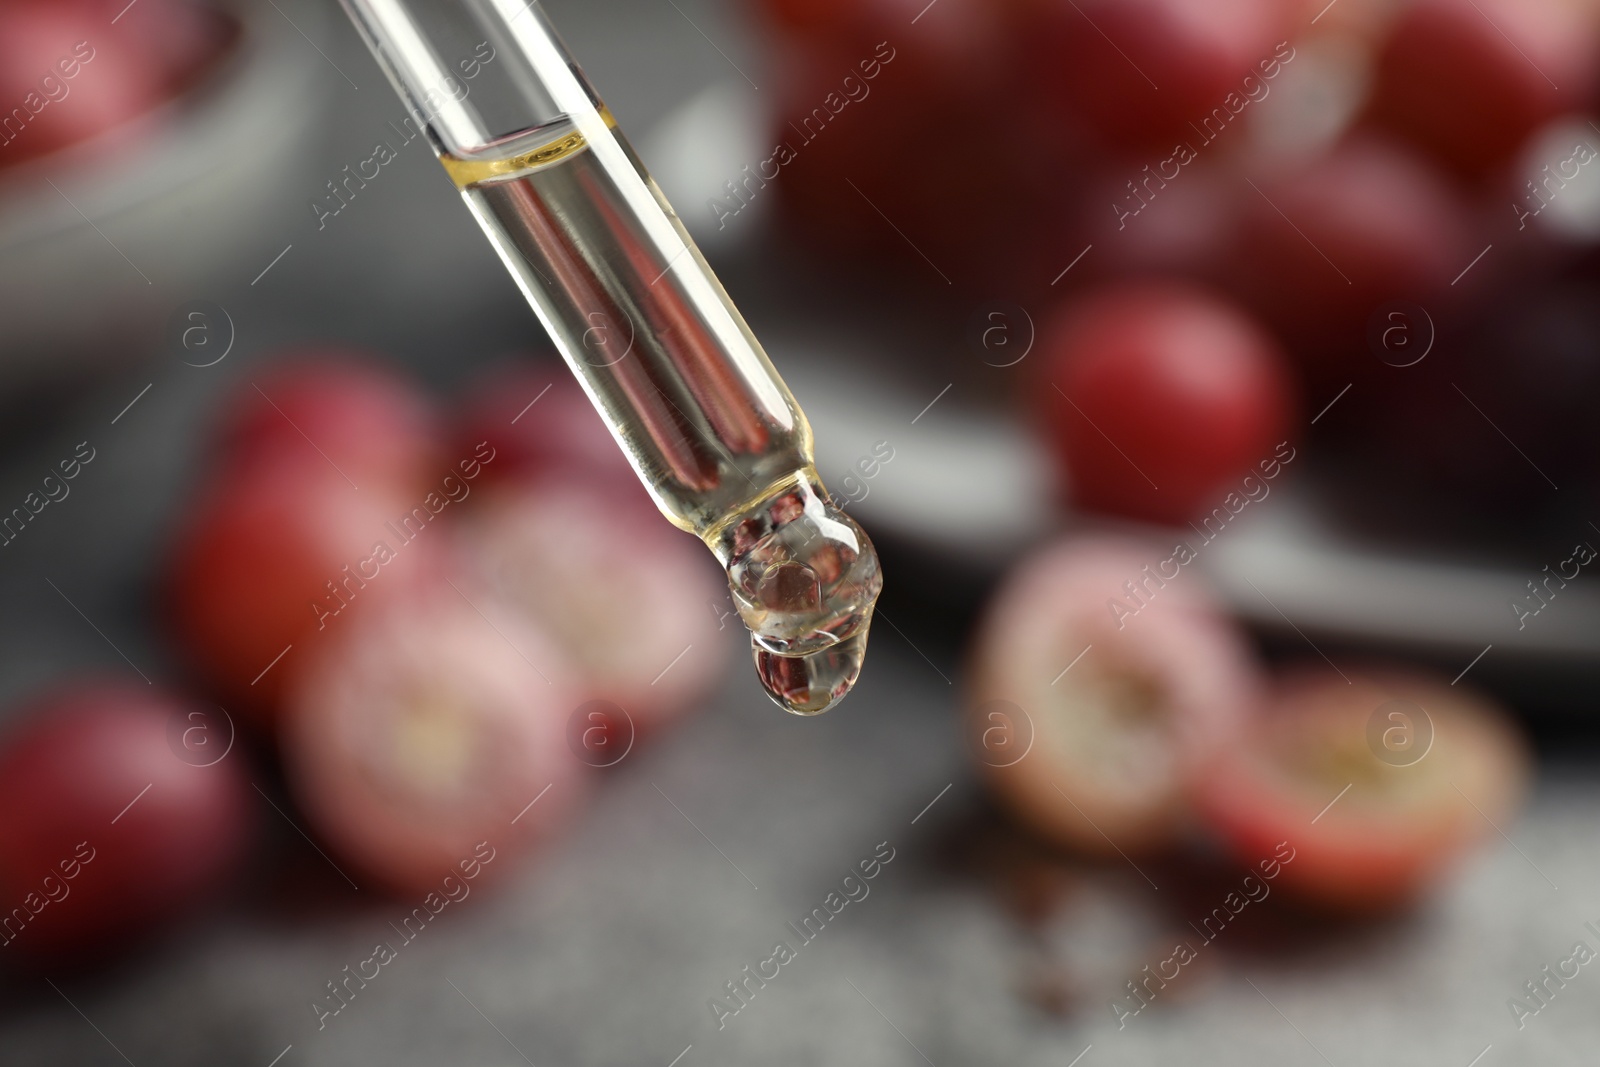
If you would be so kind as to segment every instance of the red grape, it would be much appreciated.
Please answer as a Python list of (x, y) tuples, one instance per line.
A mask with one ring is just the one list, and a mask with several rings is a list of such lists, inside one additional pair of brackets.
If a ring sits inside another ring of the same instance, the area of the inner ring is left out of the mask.
[(1581, 108), (1595, 88), (1595, 67), (1600, 58), (1593, 5), (1553, 0), (1418, 0), (1403, 10), (1378, 58), (1376, 79), (1370, 111), (1375, 120), (1407, 137), (1459, 171), (1476, 174), (1509, 159), (1539, 124), (1561, 112)]
[(319, 346), (293, 349), (280, 355), (268, 369), (238, 391), (224, 415), (221, 441), (224, 463), (236, 467), (253, 463), (296, 463), (334, 468), (363, 489), (371, 480), (382, 480), (415, 489), (431, 476), (439, 454), (437, 417), (428, 399), (411, 384), (367, 354), (344, 348)]
[(495, 451), (495, 461), (484, 471), (493, 481), (508, 477), (535, 479), (550, 475), (586, 480), (591, 478), (641, 500), (646, 497), (638, 478), (596, 410), (565, 366), (546, 362), (536, 366), (530, 361), (497, 367), (481, 377), (469, 390), (457, 418), (457, 450), (464, 453), (486, 440)]
[[(177, 634), (197, 666), (218, 689), (251, 710), (270, 714), (287, 670), (315, 642), (397, 586), (404, 585), (430, 566), (429, 557), (442, 546), (442, 533), (427, 534), (436, 516), (423, 497), (410, 497), (376, 480), (359, 491), (326, 465), (276, 461), (257, 464), (207, 486), (191, 506), (174, 551), (169, 578), (170, 607)], [(444, 510), (445, 498), (431, 494)]]
[(1287, 0), (1043, 0), (1032, 5), (1033, 23), (1024, 40), (1039, 91), (1056, 124), (1087, 124), (1107, 143), (1129, 147), (1169, 148), (1174, 140), (1195, 140), (1195, 127), (1220, 109), (1219, 130), (1248, 108), (1252, 94), (1263, 99), (1262, 76), (1275, 77), (1284, 62), (1293, 62), (1294, 51), (1288, 40), (1303, 5)]
[(295, 678), (282, 733), (288, 776), (301, 805), (338, 854), (389, 890), (411, 894), (433, 889), (484, 843), (498, 855), (495, 877), (561, 820), (582, 785), (584, 768), (566, 743), (567, 720), (579, 703), (561, 655), (543, 635), (487, 598), (469, 600), (441, 581), (406, 592), (321, 645)]
[(1222, 500), (1240, 479), (1281, 452), (1294, 411), (1293, 387), (1278, 347), (1264, 331), (1240, 311), (1201, 290), (1169, 283), (1128, 283), (1101, 289), (1070, 304), (1044, 339), (1038, 406), (1067, 466), (1073, 499), (1084, 507), (1179, 524)]
[[(0, 919), (0, 941), (27, 956), (58, 963), (62, 955), (89, 958), (143, 937), (153, 928), (191, 912), (224, 884), (244, 854), (251, 834), (253, 803), (241, 751), (231, 749), (232, 723), (144, 685), (99, 681), (72, 685), (37, 698), (0, 750)], [(215, 752), (194, 745), (194, 729), (215, 733), (204, 740)]]
[(1280, 684), (1264, 718), (1229, 749), (1217, 771), (1196, 783), (1201, 810), (1241, 862), (1254, 865), (1286, 841), (1295, 858), (1283, 866), (1279, 884), (1305, 901), (1341, 911), (1385, 910), (1409, 904), (1456, 864), (1470, 844), (1492, 836), (1516, 808), (1528, 775), (1528, 752), (1503, 711), (1485, 699), (1440, 680), (1390, 672), (1343, 675), (1319, 667), (1292, 674)]
[(1215, 607), (1200, 577), (1161, 545), (1084, 539), (1061, 543), (1018, 564), (988, 608), (974, 648), (968, 736), (1000, 799), (1026, 823), (1057, 842), (1095, 854), (1151, 850), (1170, 844), (1183, 825), (1192, 781), (1207, 772), (1222, 751), (1236, 743), (1261, 688), (1247, 645)]
[(559, 643), (588, 698), (615, 701), (646, 731), (680, 715), (706, 696), (723, 669), (731, 643), (725, 629), (743, 630), (713, 559), (696, 540), (674, 529), (634, 493), (621, 497), (604, 487), (581, 484), (572, 479), (548, 478), (524, 487), (510, 487), (485, 502), (468, 527), (463, 546), (469, 568), (508, 605), (517, 609)]
[(1252, 305), (1279, 329), (1314, 375), (1341, 387), (1349, 381), (1348, 364), (1372, 362), (1364, 334), (1370, 316), (1388, 301), (1404, 300), (1425, 305), (1439, 318), (1490, 274), (1494, 264), (1481, 265), (1456, 288), (1451, 286), (1481, 249), (1471, 235), (1471, 223), (1459, 198), (1440, 173), (1401, 145), (1369, 135), (1350, 138), (1325, 157), (1310, 160), (1289, 173), (1262, 180), (1244, 201), (1245, 210), (1235, 242), (1234, 282)]

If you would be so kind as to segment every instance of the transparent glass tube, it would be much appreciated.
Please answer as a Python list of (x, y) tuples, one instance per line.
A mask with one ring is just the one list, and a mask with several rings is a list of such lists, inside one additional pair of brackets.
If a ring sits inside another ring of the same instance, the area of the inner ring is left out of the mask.
[(833, 506), (813, 464), (811, 430), (803, 413), (680, 222), (563, 45), (537, 1), (508, 0), (342, 0), (346, 8), (527, 299), (666, 517), (704, 540), (727, 570), (733, 597), (748, 628), (761, 683), (782, 707), (801, 714), (821, 713), (848, 692), (858, 676), (882, 575), (871, 542), (855, 522)]

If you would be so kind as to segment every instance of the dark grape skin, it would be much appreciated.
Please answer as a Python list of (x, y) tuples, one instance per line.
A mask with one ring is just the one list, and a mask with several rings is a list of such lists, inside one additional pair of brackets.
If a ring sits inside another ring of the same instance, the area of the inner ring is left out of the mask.
[[(280, 458), (223, 473), (201, 489), (187, 510), (170, 558), (165, 591), (167, 620), (199, 675), (230, 706), (265, 723), (276, 716), (286, 679), (310, 644), (433, 567), (443, 545), (438, 535), (420, 537), (422, 525), (402, 526), (425, 498), (374, 479), (358, 491), (324, 462), (284, 461)], [(390, 551), (387, 557), (374, 552), (380, 543)]]
[(439, 461), (440, 420), (429, 397), (375, 353), (339, 345), (319, 344), (293, 347), (273, 354), (270, 366), (234, 392), (222, 412), (219, 441), (223, 464), (237, 469), (259, 463), (322, 463), (336, 468), (358, 486), (378, 479), (420, 489)]
[(21, 927), (13, 921), (4, 935), (11, 952), (49, 966), (98, 962), (201, 908), (226, 885), (249, 849), (257, 815), (242, 746), (225, 747), (233, 738), (223, 719), (205, 719), (216, 756), (183, 736), (199, 706), (141, 683), (100, 679), (63, 686), (33, 699), (0, 744), (0, 913), (15, 920), (18, 906), (36, 914)]
[[(166, 601), (168, 619), (198, 672), (217, 693), (247, 714), (271, 717), (295, 655), (268, 671), (276, 656), (330, 625), (313, 604), (340, 605), (329, 583), (357, 592), (356, 611), (422, 568), (438, 537), (407, 544), (404, 520), (438, 488), (447, 473), (439, 417), (429, 396), (370, 353), (330, 343), (285, 348), (230, 396), (220, 412), (215, 465), (182, 514), (167, 570)], [(487, 470), (492, 451), (469, 448), (447, 460)], [(399, 556), (377, 570), (368, 563), (380, 541)]]
[(1032, 386), (1035, 406), (1065, 463), (1072, 501), (1080, 507), (1179, 525), (1218, 502), (1261, 462), (1279, 456), (1293, 430), (1297, 398), (1285, 357), (1269, 334), (1233, 304), (1191, 284), (1144, 281), (1109, 284), (1068, 304), (1044, 334)]
[(1459, 285), (1452, 284), (1481, 248), (1478, 221), (1447, 177), (1404, 143), (1363, 130), (1352, 134), (1326, 155), (1281, 172), (1259, 174), (1245, 190), (1240, 219), (1222, 274), (1226, 284), (1269, 322), (1294, 352), (1316, 394), (1351, 382), (1351, 370), (1374, 362), (1365, 340), (1369, 316), (1388, 302), (1401, 299), (1424, 305), (1438, 318), (1454, 318), (1456, 309), (1473, 298), (1490, 272), (1476, 272)]
[(506, 479), (533, 480), (552, 475), (596, 480), (626, 496), (647, 500), (637, 477), (600, 416), (567, 367), (552, 361), (524, 357), (492, 367), (472, 381), (458, 406), (452, 436), (456, 443), (451, 454), (469, 455), (484, 441), (494, 450), (495, 460), (484, 467), (485, 482)]
[[(771, 196), (792, 233), (842, 267), (867, 256), (919, 285), (989, 286), (1016, 256), (1020, 234), (1036, 232), (1051, 203), (1058, 199), (1066, 149), (1062, 130), (1033, 121), (1019, 65), (1011, 60), (1009, 10), (977, 0), (942, 0), (934, 7), (908, 0), (868, 0), (823, 19), (821, 6), (803, 32), (783, 31), (776, 44), (782, 59), (771, 139), (794, 150), (759, 196)], [(824, 123), (818, 112), (833, 93), (836, 106), (847, 75), (857, 97)], [(953, 162), (983, 157), (984, 166)]]
[(1235, 94), (1261, 90), (1245, 87), (1246, 77), (1258, 80), (1265, 69), (1275, 73), (1294, 48), (1288, 43), (1303, 5), (1291, 0), (1046, 0), (1025, 6), (1017, 43), (1033, 87), (1041, 97), (1052, 126), (1085, 125), (1107, 147), (1144, 150), (1169, 148), (1174, 141), (1194, 137), (1193, 124)]
[(1371, 122), (1403, 136), (1464, 177), (1481, 177), (1509, 159), (1541, 123), (1563, 112), (1581, 108), (1593, 93), (1600, 43), (1588, 6), (1551, 0), (1421, 0), (1403, 10), (1377, 55), (1368, 115)]
[[(1360, 461), (1364, 485), (1352, 486), (1357, 495), (1393, 502), (1398, 497), (1410, 502), (1404, 513), (1448, 527), (1456, 536), (1488, 541), (1523, 540), (1545, 527), (1600, 480), (1600, 450), (1588, 423), (1600, 396), (1600, 302), (1596, 298), (1600, 278), (1568, 272), (1561, 275), (1542, 274), (1520, 289), (1503, 295), (1479, 314), (1443, 324), (1434, 349), (1422, 363), (1404, 369), (1377, 365), (1350, 395), (1338, 446)], [(1414, 505), (1424, 497), (1434, 502), (1425, 508)]]

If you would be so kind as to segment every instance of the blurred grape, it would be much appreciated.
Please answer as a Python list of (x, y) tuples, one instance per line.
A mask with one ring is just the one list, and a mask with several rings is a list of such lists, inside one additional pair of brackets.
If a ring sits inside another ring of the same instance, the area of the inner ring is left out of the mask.
[(1389, 912), (1412, 904), (1455, 867), (1469, 847), (1490, 837), (1518, 808), (1528, 773), (1528, 752), (1504, 711), (1485, 698), (1432, 677), (1389, 671), (1365, 672), (1349, 677), (1318, 665), (1288, 674), (1279, 684), (1266, 713), (1198, 786), (1199, 809), (1239, 862), (1248, 866), (1273, 855), (1283, 862), (1276, 884), (1302, 902), (1338, 912)]
[(180, 756), (170, 743), (174, 726), (187, 729), (194, 704), (138, 682), (77, 682), (32, 698), (0, 747), (0, 898), (6, 907), (0, 938), (13, 953), (47, 967), (103, 961), (176, 921), (193, 917), (230, 879), (251, 845), (254, 811), (242, 751), (220, 750), (215, 759), (193, 762)]

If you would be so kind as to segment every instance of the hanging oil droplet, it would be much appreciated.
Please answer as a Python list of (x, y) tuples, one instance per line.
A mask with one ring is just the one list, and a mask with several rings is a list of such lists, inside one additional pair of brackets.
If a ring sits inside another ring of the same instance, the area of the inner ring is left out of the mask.
[(857, 632), (826, 649), (803, 655), (780, 655), (769, 651), (753, 641), (752, 649), (759, 680), (775, 702), (791, 713), (808, 716), (826, 712), (849, 693), (858, 678), (864, 658), (868, 634), (865, 623)]
[(711, 548), (725, 561), (734, 602), (752, 635), (752, 649), (759, 680), (776, 704), (801, 716), (818, 714), (837, 704), (857, 682), (864, 657), (873, 609), (883, 583), (876, 550), (858, 525), (830, 502), (813, 471), (807, 471), (724, 526)]

